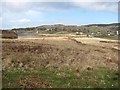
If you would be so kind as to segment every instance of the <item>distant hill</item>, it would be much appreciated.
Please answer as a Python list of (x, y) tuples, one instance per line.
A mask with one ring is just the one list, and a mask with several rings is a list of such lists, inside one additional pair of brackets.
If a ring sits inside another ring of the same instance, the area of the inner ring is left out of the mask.
[(37, 33), (35, 32), (44, 33), (48, 33), (50, 34), (62, 32), (65, 33), (63, 32), (70, 33), (81, 32), (86, 33), (90, 33), (88, 32), (94, 33), (92, 32), (96, 33), (94, 32), (99, 32), (103, 34), (107, 34), (108, 32), (113, 33), (115, 34), (118, 29), (118, 23), (114, 23), (110, 24), (93, 24), (80, 26), (74, 25), (65, 25), (61, 24), (49, 25), (45, 25), (33, 27), (25, 28), (19, 28), (13, 29), (11, 30), (19, 34), (20, 33)]
[(111, 24), (96, 24), (84, 25), (87, 26), (102, 26), (100, 27), (109, 26), (118, 26), (119, 23), (113, 23)]

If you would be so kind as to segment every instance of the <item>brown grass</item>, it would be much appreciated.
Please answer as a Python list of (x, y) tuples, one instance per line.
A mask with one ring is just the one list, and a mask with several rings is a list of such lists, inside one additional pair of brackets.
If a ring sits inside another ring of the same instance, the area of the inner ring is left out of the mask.
[[(118, 60), (117, 55), (118, 55), (118, 51), (119, 50), (106, 47), (104, 48), (101, 47), (96, 45), (86, 44), (85, 43), (81, 41), (81, 42), (74, 39), (62, 38), (64, 39), (52, 38), (45, 38), (44, 40), (42, 39), (29, 39), (3, 40), (3, 63), (5, 68), (10, 67), (19, 67), (17, 66), (23, 67), (27, 70), (28, 69), (38, 70), (39, 69), (42, 67), (48, 68), (52, 68), (59, 69), (64, 67), (75, 68), (81, 70), (88, 69), (88, 67), (94, 68), (95, 67), (106, 67), (112, 69), (117, 69), (117, 64)], [(7, 61), (7, 66), (6, 64)]]

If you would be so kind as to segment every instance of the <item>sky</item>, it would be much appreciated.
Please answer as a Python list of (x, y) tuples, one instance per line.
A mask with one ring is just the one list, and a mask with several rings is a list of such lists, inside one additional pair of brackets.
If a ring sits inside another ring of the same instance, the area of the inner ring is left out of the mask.
[(118, 22), (118, 0), (109, 0), (109, 3), (108, 0), (68, 0), (47, 0), (25, 0), (2, 0), (0, 3), (0, 29), (9, 29), (18, 28), (31, 27), (43, 25), (63, 24), (66, 25), (80, 25), (97, 24), (116, 23)]

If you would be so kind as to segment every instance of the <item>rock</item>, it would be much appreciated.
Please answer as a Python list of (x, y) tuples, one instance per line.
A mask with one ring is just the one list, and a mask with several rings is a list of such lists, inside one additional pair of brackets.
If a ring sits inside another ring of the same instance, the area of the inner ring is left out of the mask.
[(80, 72), (79, 69), (76, 69), (76, 76), (79, 77), (80, 76)]
[(22, 67), (23, 65), (23, 63), (21, 63), (20, 62), (19, 67)]
[(13, 39), (19, 38), (18, 37), (18, 36), (15, 32), (8, 30), (10, 31), (6, 30), (2, 30), (2, 38)]
[(88, 67), (86, 68), (89, 72), (89, 70), (93, 70), (94, 69), (90, 66), (86, 66)]

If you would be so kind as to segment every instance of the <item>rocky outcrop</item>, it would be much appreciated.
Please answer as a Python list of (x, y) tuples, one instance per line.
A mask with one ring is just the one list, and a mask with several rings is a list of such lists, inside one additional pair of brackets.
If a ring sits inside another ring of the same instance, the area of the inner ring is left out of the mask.
[(7, 30), (2, 30), (1, 33), (1, 37), (3, 38), (14, 39), (18, 38), (17, 34), (13, 31)]

